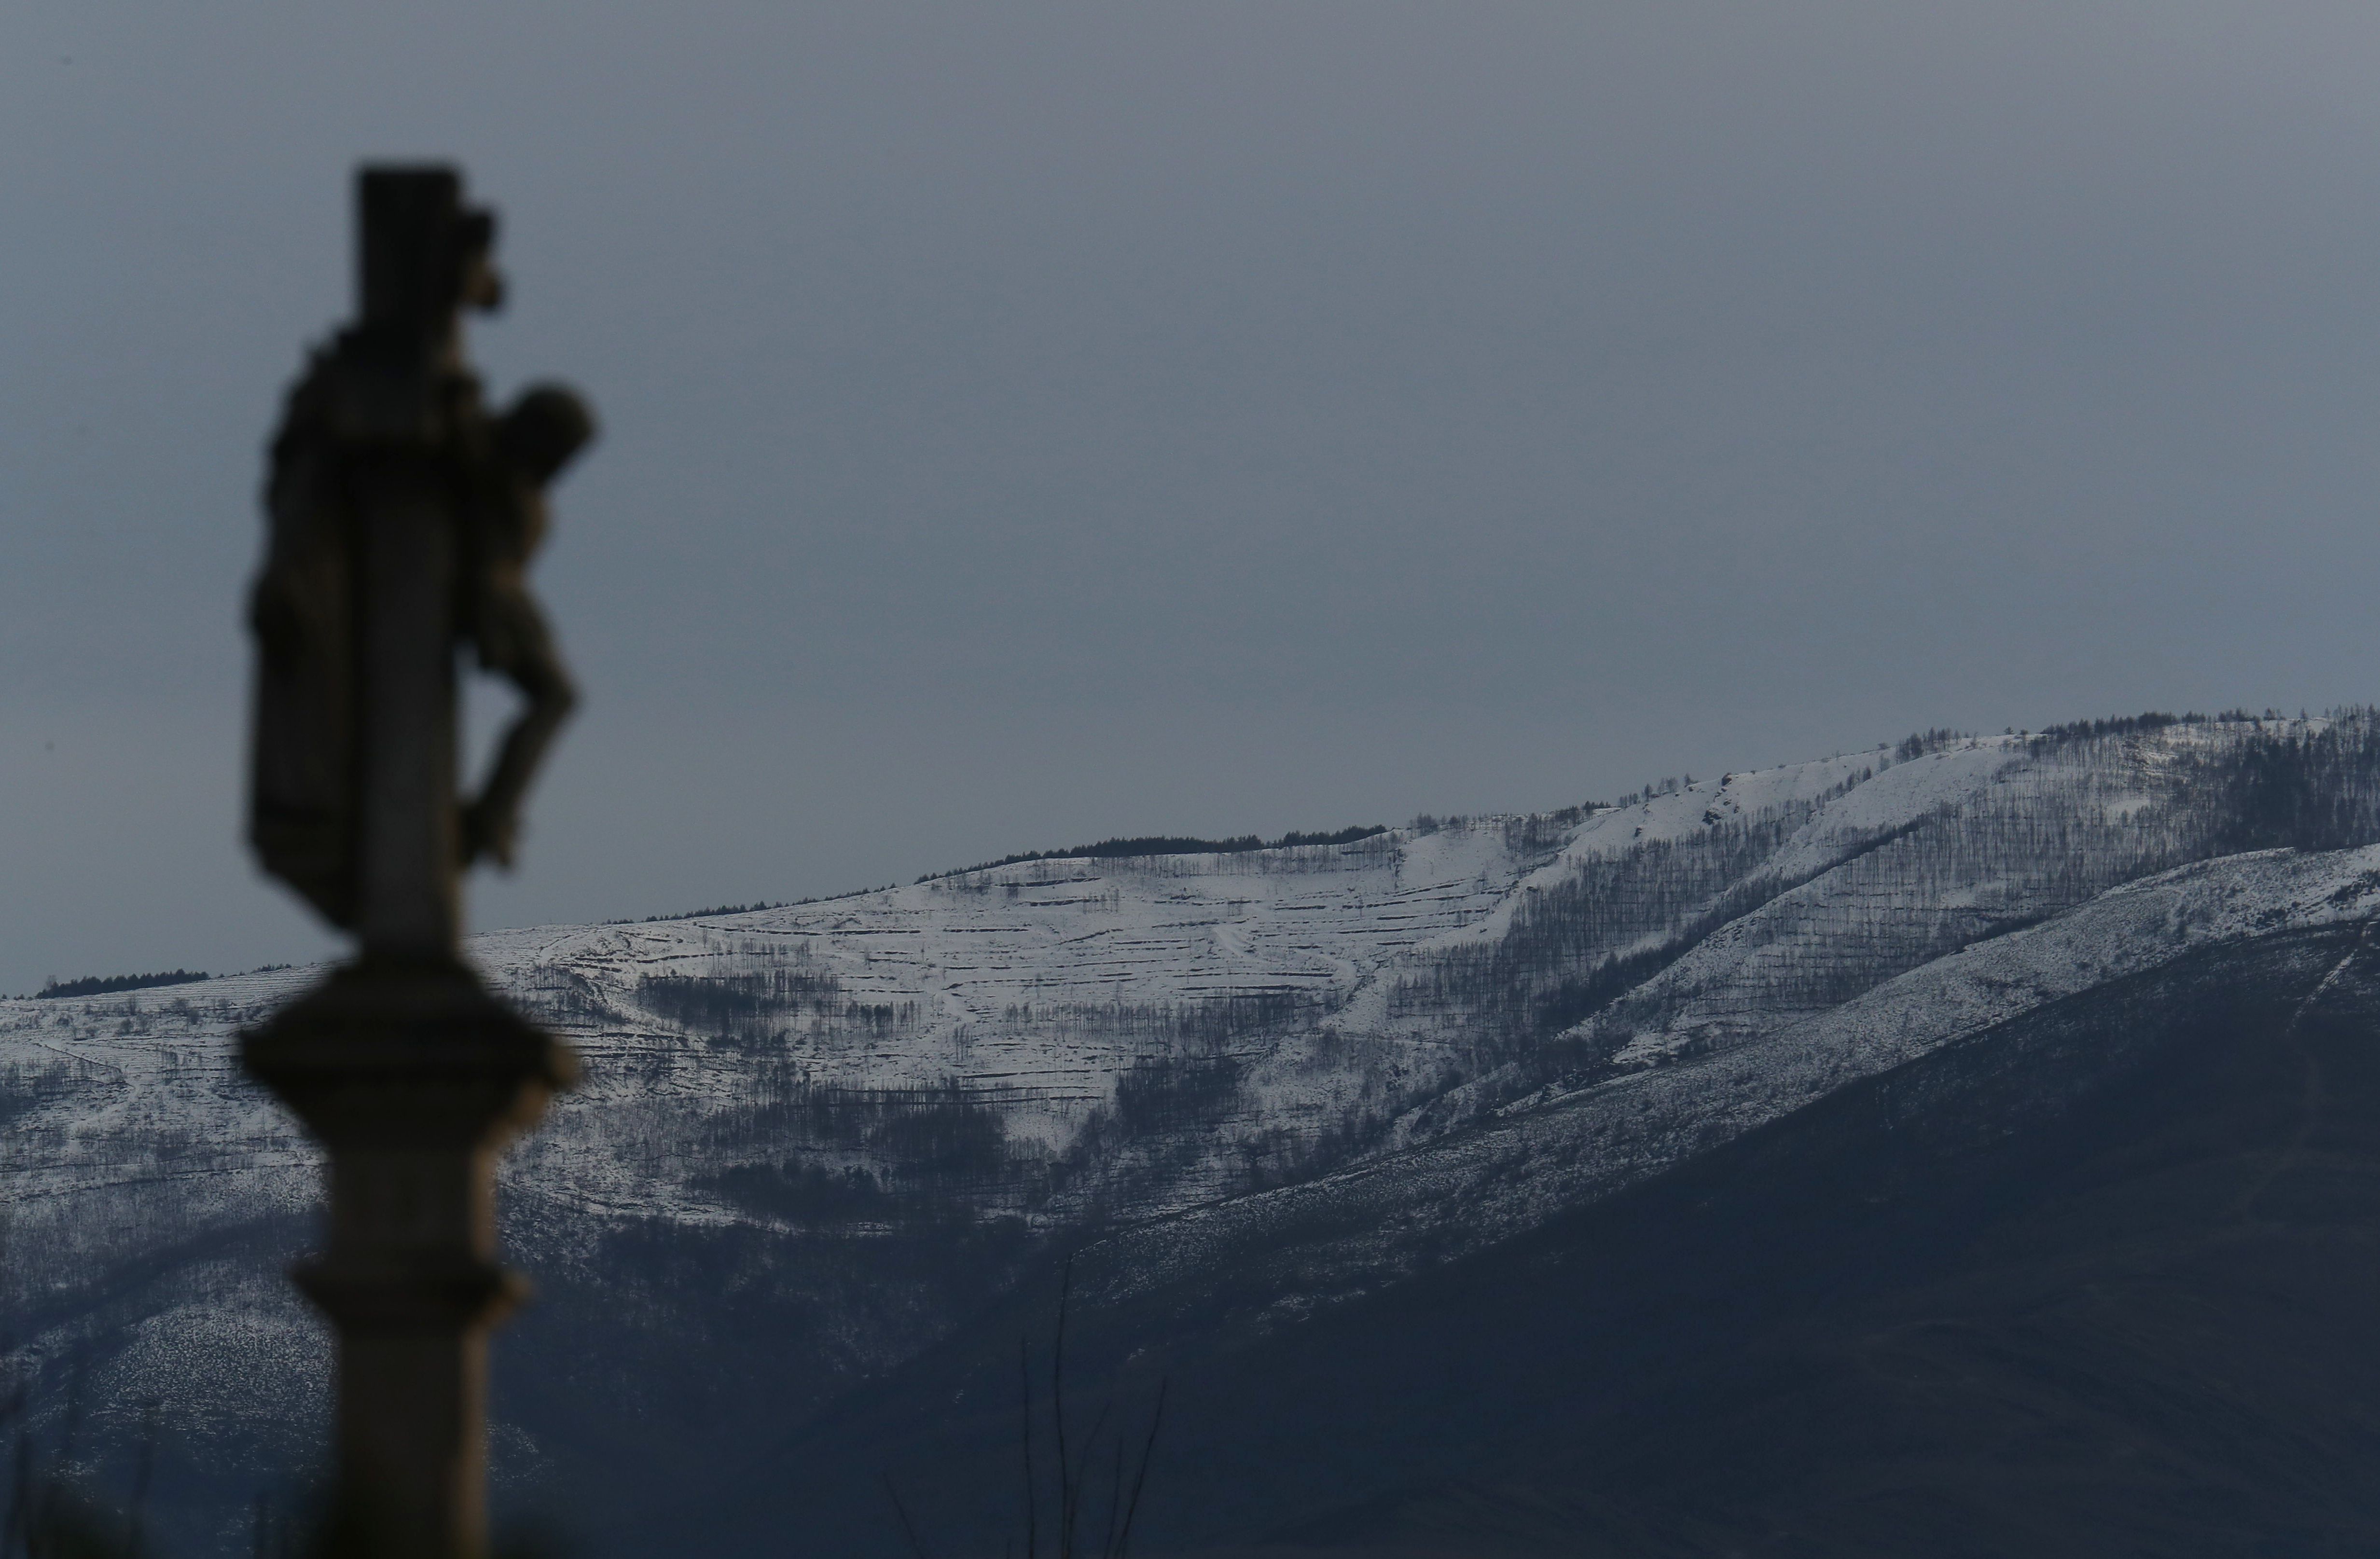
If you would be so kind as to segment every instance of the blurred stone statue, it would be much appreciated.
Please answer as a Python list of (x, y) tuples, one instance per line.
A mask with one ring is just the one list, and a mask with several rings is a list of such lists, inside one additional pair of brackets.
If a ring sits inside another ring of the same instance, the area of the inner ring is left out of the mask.
[[(317, 352), (291, 392), (270, 453), (268, 556), (250, 599), (249, 621), (259, 645), (249, 833), (262, 864), (339, 927), (357, 930), (362, 880), (359, 829), (368, 736), (360, 705), (371, 677), (361, 633), (364, 494), (395, 482), (445, 512), (455, 534), (444, 539), (455, 592), (444, 612), (456, 645), (518, 687), (524, 700), (477, 795), (460, 802), (453, 831), (455, 867), (484, 856), (511, 864), (523, 799), (548, 745), (575, 704), (575, 693), (525, 574), (548, 526), (544, 489), (594, 432), (586, 405), (566, 388), (534, 387), (500, 416), (490, 416), (461, 349), (461, 311), (496, 307), (503, 288), (492, 263), (493, 217), (450, 200), (442, 213), (433, 192), (425, 211), (398, 211), (378, 224), (366, 211), (362, 318)], [(382, 191), (384, 206), (422, 195), (418, 181)]]

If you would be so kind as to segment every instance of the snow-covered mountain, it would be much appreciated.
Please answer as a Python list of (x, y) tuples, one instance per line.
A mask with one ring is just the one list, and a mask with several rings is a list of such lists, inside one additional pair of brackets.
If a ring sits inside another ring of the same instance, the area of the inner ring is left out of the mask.
[[(662, 1481), (673, 1452), (695, 1467), (757, 1422), (790, 1424), (952, 1332), (1048, 1251), (1083, 1245), (1086, 1292), (1102, 1302), (1195, 1288), (1217, 1274), (1269, 1325), (1487, 1250), (1894, 1069), (1998, 1034), (2028, 1013), (2215, 949), (2365, 923), (2380, 909), (2380, 726), (2361, 713), (2329, 719), (2128, 719), (2024, 736), (1933, 739), (1540, 815), (1429, 820), (1344, 843), (1232, 852), (1034, 859), (815, 904), (667, 921), (488, 933), (468, 949), (501, 988), (571, 1039), (587, 1078), (505, 1166), (507, 1240), (553, 1296), (501, 1349), (499, 1467), (521, 1496), (634, 1504), (621, 1474), (631, 1445)], [(75, 1396), (88, 1444), (119, 1447), (157, 1404), (175, 1496), (226, 1524), (311, 1435), (327, 1370), (322, 1338), (275, 1270), (305, 1239), (319, 1161), (297, 1129), (236, 1071), (232, 1036), (317, 973), (298, 969), (104, 996), (0, 1002), (0, 1185), (6, 1186), (5, 1339), (58, 1423)], [(607, 1410), (643, 1428), (589, 1429)]]

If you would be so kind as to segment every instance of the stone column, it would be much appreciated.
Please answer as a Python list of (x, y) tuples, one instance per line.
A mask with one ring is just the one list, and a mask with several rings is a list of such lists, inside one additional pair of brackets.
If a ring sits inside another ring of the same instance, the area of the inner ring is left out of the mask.
[(358, 956), (242, 1039), (242, 1060), (327, 1147), (330, 1212), (326, 1249), (294, 1275), (335, 1327), (338, 1353), (334, 1552), (405, 1559), (480, 1559), (486, 1548), (484, 1441), (488, 1333), (525, 1289), (497, 1261), (493, 1174), (497, 1154), (576, 1073), (569, 1051), (496, 998), (459, 957), (459, 881), (465, 859), (456, 771), (456, 659), (472, 636), (473, 561), (519, 533), (534, 491), (499, 457), (504, 441), (460, 356), (459, 308), (493, 304), (492, 218), (463, 209), (455, 174), (434, 168), (367, 170), (360, 182), (360, 317), (300, 381), (274, 452), (273, 547), (254, 611), (261, 647), (256, 838), (266, 864), (358, 938)]

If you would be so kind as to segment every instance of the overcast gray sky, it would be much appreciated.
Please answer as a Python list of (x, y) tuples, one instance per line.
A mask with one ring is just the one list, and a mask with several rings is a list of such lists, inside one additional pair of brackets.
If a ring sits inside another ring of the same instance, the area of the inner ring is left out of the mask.
[(592, 395), (606, 437), (566, 483), (540, 580), (589, 696), (533, 806), (524, 870), (474, 888), (479, 925), (618, 917), (865, 887), (1007, 852), (1128, 832), (1252, 832), (1567, 804), (1643, 783), (1855, 748), (1932, 724), (1993, 730), (2146, 707), (2318, 707), (2380, 696), (2380, 11), (2368, 4), (1463, 3), (153, 6), (16, 0), (0, 18), (0, 991), (79, 973), (302, 960), (330, 945), (237, 845), (246, 668), (237, 602), (258, 551), (261, 445), (302, 350), (346, 311), (349, 171), (360, 158), (453, 157), (500, 211), (515, 306), (474, 335), (496, 388), (559, 373)]

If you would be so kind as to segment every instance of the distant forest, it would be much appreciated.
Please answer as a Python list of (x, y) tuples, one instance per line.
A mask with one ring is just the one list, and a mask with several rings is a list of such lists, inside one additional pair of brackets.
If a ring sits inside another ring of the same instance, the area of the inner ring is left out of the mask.
[(1081, 858), (1114, 858), (1169, 854), (1246, 852), (1268, 849), (1342, 845), (1389, 832), (1386, 825), (1354, 826), (1332, 832), (1289, 832), (1270, 841), (1254, 834), (1218, 840), (1182, 836), (1148, 836), (1111, 839), (1093, 844), (1014, 854), (958, 870), (926, 874), (916, 879), (918, 883), (1004, 865), (1045, 860)]
[(205, 973), (177, 969), (168, 972), (139, 974), (83, 977), (67, 981), (49, 980), (35, 995), (37, 999), (68, 997), (105, 994), (204, 981), (212, 977)]

